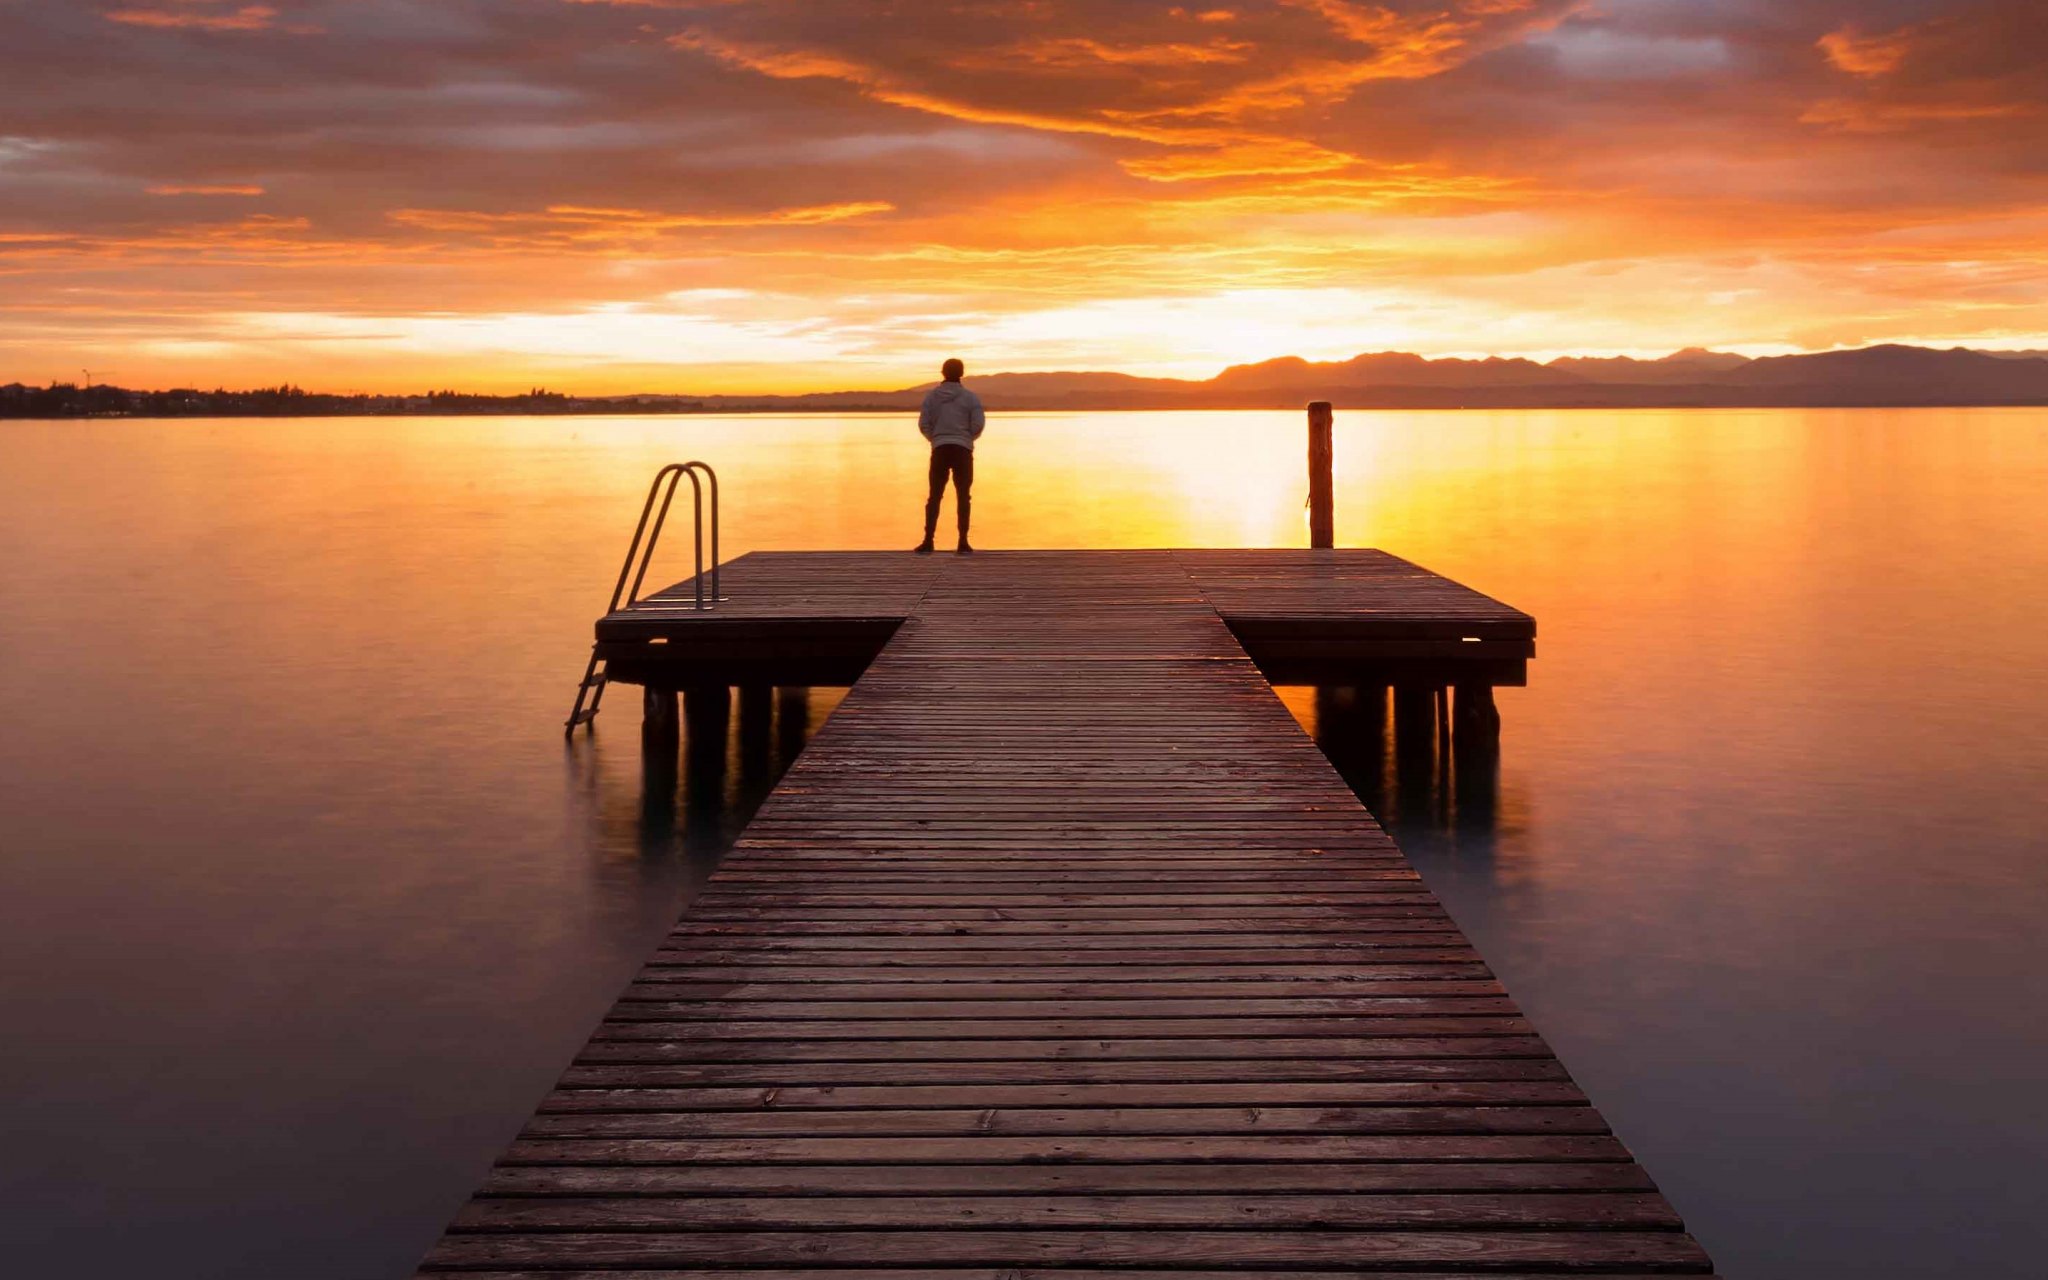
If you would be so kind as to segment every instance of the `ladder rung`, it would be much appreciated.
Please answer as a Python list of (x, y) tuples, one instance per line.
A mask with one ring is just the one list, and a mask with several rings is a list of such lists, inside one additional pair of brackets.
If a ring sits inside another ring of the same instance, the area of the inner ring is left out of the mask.
[(568, 727), (572, 728), (585, 723), (592, 721), (598, 713), (597, 708), (593, 707), (575, 713), (569, 722)]
[(604, 685), (608, 680), (608, 674), (599, 672), (585, 678), (581, 683), (581, 687), (595, 687)]

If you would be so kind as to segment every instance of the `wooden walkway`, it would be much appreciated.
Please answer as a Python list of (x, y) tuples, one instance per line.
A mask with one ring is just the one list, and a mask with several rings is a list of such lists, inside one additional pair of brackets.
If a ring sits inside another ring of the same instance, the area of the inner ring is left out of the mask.
[(878, 1280), (1002, 1280), (1138, 1270), (1159, 1277), (1399, 1272), (1429, 1276), (1704, 1273), (1707, 1258), (1396, 850), (1285, 710), (1182, 563), (1156, 554), (1017, 554), (941, 560), (901, 626), (423, 1265), (427, 1273), (810, 1277), (855, 1271)]

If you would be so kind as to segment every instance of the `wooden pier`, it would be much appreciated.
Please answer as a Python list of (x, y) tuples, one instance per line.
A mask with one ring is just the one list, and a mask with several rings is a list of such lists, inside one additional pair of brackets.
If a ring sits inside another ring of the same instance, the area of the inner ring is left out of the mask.
[(723, 567), (724, 603), (700, 611), (691, 583), (678, 584), (597, 622), (598, 651), (616, 681), (666, 688), (768, 684), (851, 685), (934, 588), (968, 565), (998, 564), (1022, 574), (1055, 605), (1065, 593), (1065, 577), (1118, 561), (1181, 577), (1220, 616), (1246, 653), (1274, 682), (1489, 687), (1523, 685), (1537, 627), (1530, 616), (1381, 550), (1247, 550), (995, 552), (972, 558), (855, 552), (753, 553)]
[(1534, 632), (1528, 617), (1389, 556), (1321, 551), (743, 557), (725, 570), (726, 604), (698, 613), (672, 592), (599, 623), (614, 677), (669, 689), (859, 677), (851, 691), (423, 1265), (426, 1274), (812, 1278), (862, 1272), (877, 1280), (1078, 1280), (1079, 1273), (1270, 1277), (1391, 1272), (1431, 1276), (1706, 1273), (1708, 1259), (1396, 849), (1277, 700), (1260, 665), (1475, 687), (1517, 680)]

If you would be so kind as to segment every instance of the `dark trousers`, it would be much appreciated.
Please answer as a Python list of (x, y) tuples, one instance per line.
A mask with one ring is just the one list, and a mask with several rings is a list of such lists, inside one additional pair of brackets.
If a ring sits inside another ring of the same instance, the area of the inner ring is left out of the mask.
[(968, 447), (952, 444), (936, 445), (932, 450), (929, 469), (929, 492), (925, 512), (925, 536), (928, 541), (934, 536), (947, 479), (951, 477), (955, 489), (958, 534), (964, 540), (969, 532), (973, 475), (973, 453)]

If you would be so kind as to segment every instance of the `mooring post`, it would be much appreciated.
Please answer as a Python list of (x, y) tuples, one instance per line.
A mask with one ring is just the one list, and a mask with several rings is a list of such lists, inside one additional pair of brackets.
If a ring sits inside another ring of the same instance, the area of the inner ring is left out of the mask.
[(1310, 530), (1310, 548), (1326, 549), (1334, 547), (1333, 440), (1333, 406), (1331, 402), (1317, 401), (1307, 405)]

